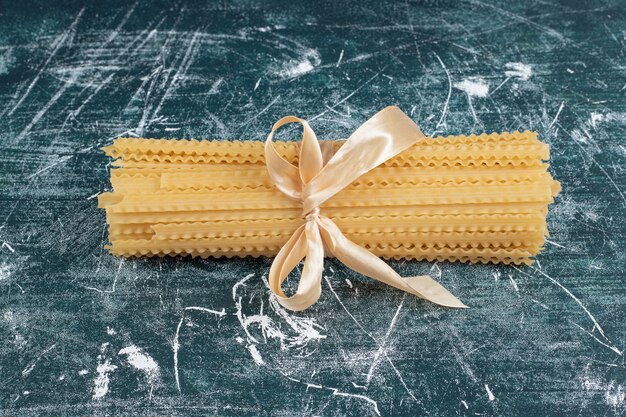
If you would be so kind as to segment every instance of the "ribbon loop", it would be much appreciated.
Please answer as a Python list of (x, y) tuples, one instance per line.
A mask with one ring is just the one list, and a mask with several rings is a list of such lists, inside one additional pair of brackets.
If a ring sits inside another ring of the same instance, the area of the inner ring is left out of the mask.
[[(321, 293), (321, 280), (323, 272), (324, 248), (348, 267), (369, 277), (440, 305), (459, 308), (467, 307), (429, 276), (403, 278), (377, 256), (347, 239), (331, 219), (320, 214), (320, 205), (368, 171), (407, 149), (424, 136), (416, 124), (397, 107), (392, 106), (384, 109), (360, 126), (332, 157), (326, 144), (322, 150), (314, 132), (306, 121), (293, 116), (284, 117), (274, 124), (265, 144), (265, 155), (268, 172), (278, 189), (290, 198), (301, 202), (306, 223), (299, 227), (279, 252), (271, 265), (269, 277), (270, 288), (284, 307), (297, 311), (306, 309), (317, 301)], [(280, 126), (295, 122), (303, 124), (303, 135), (300, 151), (298, 168), (285, 160), (276, 150), (272, 141), (274, 133)], [(288, 274), (303, 260), (305, 261), (296, 293), (288, 298), (281, 287)]]
[[(299, 201), (302, 199), (302, 188), (323, 169), (323, 160), (322, 151), (320, 145), (314, 132), (305, 120), (292, 116), (286, 116), (275, 123), (265, 143), (265, 152), (266, 162), (270, 176), (279, 190), (292, 199)], [(299, 161), (299, 167), (297, 167), (286, 160), (277, 152), (273, 144), (273, 137), (275, 132), (281, 127), (290, 123), (300, 123), (303, 127), (303, 137), (300, 148)], [(272, 165), (272, 169), (268, 168)]]
[[(313, 220), (299, 227), (286, 244), (282, 247), (271, 266), (268, 281), (271, 289), (276, 296), (279, 303), (285, 307), (294, 311), (301, 311), (311, 306), (318, 300), (321, 293), (321, 282), (323, 270), (324, 247), (317, 222)], [(296, 293), (289, 298), (285, 295), (281, 287), (288, 274), (299, 264), (302, 259), (306, 259)]]

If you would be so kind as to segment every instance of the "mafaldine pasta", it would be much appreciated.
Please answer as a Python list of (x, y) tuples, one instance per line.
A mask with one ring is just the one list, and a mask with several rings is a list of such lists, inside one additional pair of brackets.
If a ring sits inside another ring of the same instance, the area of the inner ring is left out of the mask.
[[(538, 140), (536, 132), (524, 132), (422, 138), (411, 147), (363, 175), (321, 205), (321, 212), (335, 223), (349, 240), (384, 258), (516, 264), (529, 264), (540, 251), (548, 234), (546, 220), (547, 208), (561, 188), (548, 171), (549, 147)], [(275, 256), (302, 223), (302, 207), (276, 188), (265, 167), (264, 142), (244, 141), (209, 141), (120, 138), (103, 150), (115, 160), (110, 174), (114, 191), (99, 195), (99, 206), (106, 209), (110, 240), (109, 252), (121, 256), (150, 256), (183, 255), (211, 257)], [(297, 164), (300, 142), (275, 142), (275, 148), (286, 161)], [(345, 142), (338, 140), (325, 143), (334, 152)]]

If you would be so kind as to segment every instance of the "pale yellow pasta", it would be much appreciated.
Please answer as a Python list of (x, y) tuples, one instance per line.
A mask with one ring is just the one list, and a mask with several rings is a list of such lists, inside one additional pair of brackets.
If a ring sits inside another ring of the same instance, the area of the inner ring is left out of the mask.
[[(547, 207), (561, 188), (548, 172), (549, 147), (538, 140), (536, 133), (527, 131), (486, 135), (454, 136), (422, 139), (412, 147), (364, 175), (321, 205), (322, 213), (331, 218), (350, 240), (385, 258), (528, 264), (542, 248), (547, 231), (546, 219)], [(300, 206), (274, 187), (264, 165), (263, 143), (247, 141), (199, 141), (122, 138), (105, 148), (105, 152), (116, 160), (111, 171), (111, 182), (115, 191), (99, 195), (99, 205), (107, 210), (112, 254), (123, 256), (163, 256), (167, 255), (216, 256), (273, 256), (303, 222)], [(298, 142), (277, 142), (277, 150), (288, 160), (297, 164)], [(326, 145), (338, 150), (344, 141), (335, 141)]]

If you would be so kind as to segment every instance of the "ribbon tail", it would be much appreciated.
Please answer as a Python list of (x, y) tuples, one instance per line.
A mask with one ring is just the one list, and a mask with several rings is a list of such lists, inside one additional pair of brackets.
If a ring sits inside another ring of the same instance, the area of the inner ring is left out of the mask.
[[(279, 303), (284, 307), (294, 311), (302, 311), (314, 304), (319, 299), (321, 292), (321, 282), (323, 270), (324, 249), (318, 225), (315, 221), (310, 221), (300, 227), (278, 253), (271, 266), (268, 280), (270, 288), (274, 293)], [(281, 286), (288, 275), (302, 259), (306, 259), (296, 293), (288, 298), (283, 292)]]
[(320, 216), (319, 221), (322, 237), (329, 251), (343, 263), (350, 268), (369, 277), (442, 306), (457, 308), (468, 308), (462, 302), (429, 276), (422, 276), (403, 278), (380, 258), (346, 238), (337, 226), (328, 217)]
[(428, 275), (422, 275), (424, 276), (408, 277), (403, 279), (410, 287), (424, 298), (436, 304), (447, 307), (456, 308), (469, 308), (452, 294), (443, 286)]

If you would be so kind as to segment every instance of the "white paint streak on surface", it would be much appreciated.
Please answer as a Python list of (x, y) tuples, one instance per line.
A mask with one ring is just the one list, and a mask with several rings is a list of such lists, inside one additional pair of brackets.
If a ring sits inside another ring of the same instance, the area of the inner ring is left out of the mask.
[(0, 265), (0, 281), (6, 280), (7, 279), (11, 276), (12, 270), (12, 269), (11, 265), (7, 264), (4, 264)]
[(265, 365), (265, 363), (261, 355), (256, 346), (256, 345), (251, 343), (247, 345), (247, 347), (255, 363), (260, 366)]
[(616, 409), (624, 405), (625, 395), (625, 391), (622, 385), (617, 384), (613, 381), (611, 381), (606, 390), (604, 396), (606, 403)]
[(26, 179), (30, 179), (37, 176), (42, 173), (66, 161), (70, 159), (73, 156), (65, 156), (60, 158), (59, 159), (59, 160), (50, 165), (47, 166), (26, 177)]
[(10, 68), (15, 61), (15, 59), (12, 53), (12, 48), (8, 47), (4, 52), (0, 53), (0, 75), (4, 75), (9, 73)]
[(318, 51), (313, 49), (308, 49), (299, 60), (290, 61), (284, 65), (282, 69), (276, 74), (280, 77), (286, 79), (297, 77), (311, 71), (322, 62)]
[(497, 91), (512, 78), (510, 77), (508, 77), (503, 81), (490, 92), (490, 95), (492, 95)]
[(621, 123), (626, 123), (626, 113), (616, 112), (609, 112), (604, 114), (596, 112), (592, 112), (590, 118), (591, 124), (594, 128), (597, 127), (597, 124), (602, 123), (614, 122)]
[(550, 130), (555, 124), (557, 122), (560, 115), (564, 107), (565, 103), (566, 102), (562, 102), (560, 105), (554, 118), (550, 124), (547, 130)]
[(79, 12), (71, 24), (69, 28), (58, 37), (53, 44), (53, 50), (47, 59), (29, 85), (25, 92), (8, 114), (10, 116), (16, 111), (28, 96), (41, 77), (44, 71), (67, 39), (74, 31), (81, 17), (85, 10), (84, 6)]
[[(337, 388), (315, 384), (298, 379), (290, 376), (278, 370), (278, 372), (291, 381), (303, 384), (308, 388), (314, 388), (324, 390), (328, 390), (332, 392), (333, 396), (337, 396), (360, 399), (365, 401), (373, 406), (373, 410), (377, 416), (382, 416), (378, 408), (378, 402), (369, 397), (364, 395), (358, 394), (354, 394), (342, 391)], [(358, 386), (353, 383), (356, 387)]]
[(340, 67), (339, 66), (343, 58), (344, 54), (344, 50), (342, 49), (339, 56), (338, 60), (336, 64), (336, 67)]
[(96, 369), (96, 376), (93, 382), (94, 385), (92, 398), (95, 400), (100, 400), (109, 392), (110, 374), (117, 369), (117, 366), (112, 364), (110, 358), (106, 358), (105, 355), (106, 350), (109, 345), (107, 342), (101, 345), (101, 352), (98, 356), (98, 363)]
[(381, 416), (381, 414), (378, 408), (378, 406), (377, 402), (366, 396), (358, 394), (354, 394), (343, 392), (333, 388), (332, 390), (334, 396), (337, 396), (350, 397), (364, 400), (369, 403), (373, 405), (373, 411), (377, 414), (375, 415)]
[(30, 133), (32, 129), (41, 119), (48, 111), (59, 99), (63, 95), (67, 89), (75, 83), (78, 77), (78, 73), (74, 73), (57, 91), (52, 97), (35, 115), (27, 125), (20, 133), (16, 138), (17, 143), (20, 141)]
[(520, 294), (519, 296), (519, 290), (518, 286), (516, 282), (513, 278), (511, 274), (508, 274), (508, 276), (510, 280), (513, 287), (518, 295), (519, 298)]
[(612, 407), (616, 410), (623, 408), (626, 397), (626, 391), (624, 390), (624, 386), (613, 380), (606, 382), (599, 376), (590, 373), (590, 362), (583, 368), (584, 372), (581, 378), (582, 389), (586, 392), (592, 395), (601, 394), (606, 404)]
[(469, 78), (460, 82), (454, 83), (453, 86), (458, 89), (464, 92), (471, 97), (486, 97), (489, 93), (489, 85), (486, 81), (481, 78)]
[(489, 384), (485, 384), (484, 386), (487, 393), (487, 394), (489, 401), (493, 401), (496, 399), (493, 393), (488, 385)]
[(110, 380), (109, 373), (117, 369), (117, 366), (111, 364), (110, 360), (106, 358), (106, 361), (98, 365), (96, 369), (97, 374), (94, 380), (94, 385), (93, 394), (92, 398), (98, 400), (104, 397), (108, 393)]
[(442, 272), (440, 267), (439, 266), (438, 262), (435, 262), (431, 268), (430, 267), (429, 275), (434, 279), (436, 280), (441, 278), (442, 276)]
[(32, 361), (22, 372), (22, 377), (25, 378), (31, 373), (37, 364), (41, 359), (41, 358), (56, 347), (56, 343), (55, 343), (42, 351), (40, 355), (37, 356), (35, 360)]
[(568, 323), (569, 322), (582, 331), (587, 334), (600, 344), (610, 349), (616, 353), (621, 356), (623, 356), (623, 352), (614, 346), (612, 346), (602, 341), (592, 333), (585, 329), (581, 326), (573, 321), (568, 319)]
[(569, 249), (564, 246), (550, 240), (546, 239), (544, 239), (544, 241), (555, 246), (565, 249)]
[[(329, 107), (333, 109), (340, 105), (348, 100), (357, 93), (363, 88), (370, 83), (381, 74), (384, 69), (383, 68), (363, 83), (350, 93)], [(330, 110), (326, 110), (306, 120), (309, 122), (311, 122), (317, 119), (326, 114)], [(348, 106), (348, 114), (350, 114), (349, 110)]]
[[(179, 336), (180, 338), (180, 331), (185, 319), (184, 313), (177, 326), (175, 334), (172, 345), (174, 368), (174, 373), (176, 385), (179, 392), (181, 392), (180, 383), (179, 369), (178, 362), (178, 354), (180, 347)], [(222, 317), (226, 315), (225, 309), (218, 311), (211, 309), (202, 307), (194, 306), (189, 306), (191, 307), (186, 307), (184, 311), (197, 311), (208, 312), (217, 316)]]
[(226, 312), (224, 308), (223, 309), (219, 311), (207, 308), (195, 306), (185, 307), (186, 312), (187, 311), (201, 311), (210, 313), (216, 315), (220, 317), (224, 317), (226, 314)]
[(126, 259), (122, 258), (119, 263), (118, 268), (114, 277), (113, 282), (111, 286), (111, 289), (107, 290), (103, 290), (95, 287), (85, 286), (86, 289), (98, 292), (102, 294), (106, 294), (115, 293), (116, 289), (117, 282), (123, 265), (125, 260)]
[[(282, 318), (295, 333), (296, 337), (288, 337), (287, 340), (291, 346), (305, 346), (311, 341), (316, 340), (325, 339), (326, 335), (321, 334), (319, 330), (323, 329), (323, 327), (317, 323), (315, 319), (311, 318), (298, 316), (289, 314), (278, 302), (275, 296), (271, 293), (270, 298), (270, 307), (278, 316)], [(269, 285), (264, 277), (263, 280), (268, 288), (269, 290)]]
[[(548, 275), (542, 271), (531, 267), (533, 269), (548, 279), (560, 288), (578, 304), (588, 316), (594, 324), (594, 328), (598, 329), (598, 330), (603, 337), (605, 337), (604, 331), (596, 319), (581, 301), (574, 294), (561, 284), (553, 278)], [(516, 266), (514, 268), (519, 270)]]
[(305, 347), (312, 341), (326, 338), (326, 335), (319, 333), (322, 328), (313, 318), (297, 316), (289, 314), (277, 301), (275, 296), (269, 293), (269, 284), (264, 276), (262, 279), (268, 289), (270, 308), (276, 315), (286, 323), (291, 330), (287, 332), (283, 331), (282, 326), (274, 319), (263, 312), (263, 306), (258, 314), (247, 315), (243, 312), (242, 303), (242, 297), (238, 293), (239, 289), (246, 286), (246, 282), (255, 275), (249, 274), (235, 284), (232, 289), (232, 294), (236, 310), (235, 314), (239, 321), (247, 337), (249, 344), (259, 344), (260, 342), (251, 332), (252, 327), (258, 327), (265, 342), (268, 339), (277, 339), (280, 343), (281, 350), (287, 350), (293, 348), (301, 348)]
[(435, 55), (444, 71), (446, 74), (448, 82), (448, 92), (447, 96), (441, 116), (436, 126), (437, 128), (443, 125), (445, 125), (445, 121), (448, 110), (449, 103), (452, 93), (452, 81), (451, 76), (449, 71), (439, 56), (435, 52)]
[[(571, 324), (572, 323), (603, 345), (609, 348), (621, 356), (623, 355), (623, 351), (612, 345), (612, 343), (606, 336), (602, 328), (595, 317), (586, 307), (579, 298), (578, 298), (568, 289), (556, 280), (541, 270), (530, 267), (532, 269), (550, 280), (555, 285), (561, 289), (580, 306), (583, 311), (584, 311), (594, 324), (592, 332), (597, 329), (601, 336), (607, 343), (603, 342), (590, 332), (570, 320)], [(528, 277), (532, 278), (532, 276), (524, 272), (515, 266), (512, 267)], [(537, 303), (543, 306), (544, 308), (549, 310), (550, 309), (546, 306), (533, 299)]]
[[(347, 308), (344, 303), (343, 303), (334, 289), (328, 277), (324, 275), (324, 278), (332, 293), (339, 303), (343, 309), (362, 332), (366, 335), (380, 348), (380, 342), (370, 333), (369, 333)], [(409, 396), (414, 402), (419, 403), (420, 402), (409, 388), (403, 378), (402, 375), (393, 362), (389, 356), (386, 350), (381, 351), (387, 362), (395, 372), (398, 379), (401, 384)]]
[(588, 140), (580, 129), (573, 129), (571, 133), (571, 136), (575, 143), (579, 144), (581, 143), (588, 144)]
[(131, 345), (122, 349), (118, 353), (118, 355), (125, 355), (127, 361), (130, 365), (144, 373), (149, 383), (152, 384), (156, 383), (159, 379), (160, 369), (158, 365), (154, 359), (140, 348), (134, 345)]
[(530, 65), (518, 62), (512, 62), (504, 64), (506, 69), (505, 74), (508, 77), (515, 77), (520, 79), (526, 81), (531, 77), (532, 73), (532, 68)]
[(179, 371), (178, 362), (178, 352), (180, 348), (179, 337), (181, 328), (185, 318), (186, 317), (182, 316), (178, 324), (172, 346), (173, 353), (174, 371), (175, 380), (178, 391), (181, 392), (180, 383)]
[(472, 100), (472, 97), (478, 97), (483, 98), (489, 96), (489, 85), (486, 81), (481, 78), (468, 78), (460, 82), (454, 84), (454, 87), (466, 93), (469, 107), (473, 118), (476, 124), (482, 125), (482, 123), (478, 117), (474, 108)]
[(368, 386), (372, 378), (374, 372), (377, 366), (380, 361), (382, 353), (387, 351), (387, 346), (386, 346), (392, 331), (395, 326), (400, 312), (402, 308), (405, 297), (403, 297), (402, 301), (399, 305), (391, 321), (387, 331), (379, 347), (374, 356), (374, 358), (366, 376), (366, 381)]
[(600, 170), (619, 194), (623, 202), (626, 208), (626, 197), (621, 189), (605, 169), (579, 142), (583, 142), (586, 143), (586, 140), (578, 129), (574, 129), (571, 133), (571, 137), (576, 145), (584, 152), (587, 156)]

